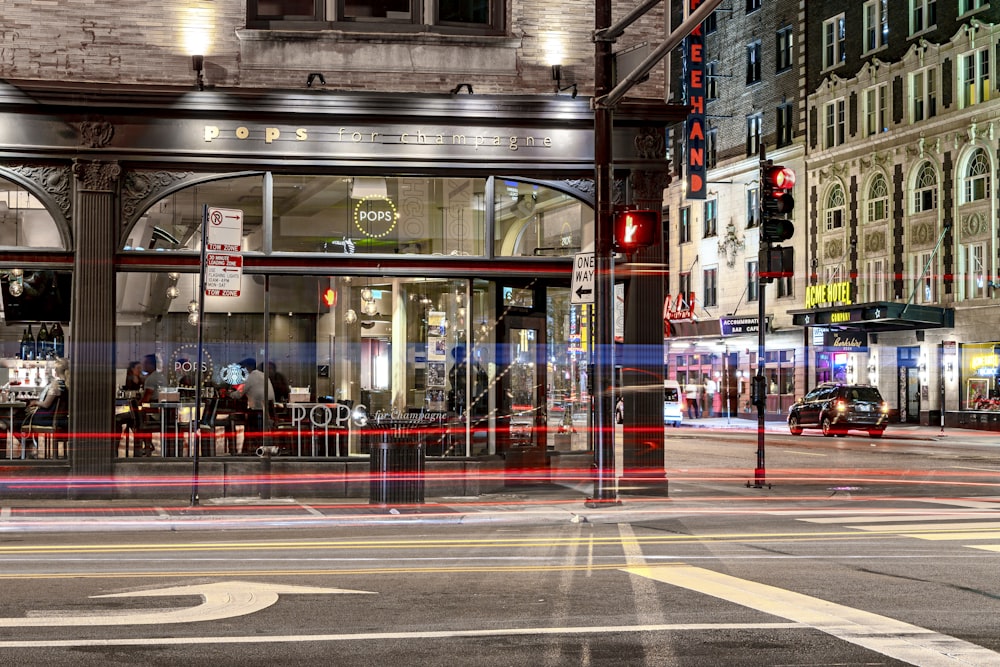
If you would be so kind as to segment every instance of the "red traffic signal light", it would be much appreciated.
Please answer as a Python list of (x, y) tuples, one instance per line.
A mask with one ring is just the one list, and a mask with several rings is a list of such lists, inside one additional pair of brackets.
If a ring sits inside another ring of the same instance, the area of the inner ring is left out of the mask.
[(652, 245), (654, 241), (656, 229), (660, 223), (660, 215), (658, 211), (652, 210), (627, 210), (616, 213), (614, 221), (614, 249), (621, 252), (630, 253), (638, 249)]
[(762, 167), (761, 174), (762, 191), (761, 196), (761, 204), (765, 215), (786, 215), (791, 213), (794, 207), (794, 200), (790, 191), (794, 185), (796, 180), (795, 172), (789, 168), (779, 165), (768, 164)]

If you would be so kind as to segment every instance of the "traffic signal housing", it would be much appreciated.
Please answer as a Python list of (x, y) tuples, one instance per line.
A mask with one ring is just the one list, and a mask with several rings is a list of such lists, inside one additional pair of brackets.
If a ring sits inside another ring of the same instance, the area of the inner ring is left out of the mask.
[(791, 192), (796, 180), (794, 171), (781, 165), (774, 165), (770, 160), (761, 165), (761, 207), (762, 211), (761, 240), (767, 243), (778, 243), (790, 239), (794, 233), (794, 226), (790, 218), (794, 209), (795, 202)]
[(647, 247), (653, 244), (656, 231), (660, 223), (660, 213), (655, 210), (624, 210), (616, 213), (614, 218), (613, 243), (615, 251), (631, 254), (641, 248)]

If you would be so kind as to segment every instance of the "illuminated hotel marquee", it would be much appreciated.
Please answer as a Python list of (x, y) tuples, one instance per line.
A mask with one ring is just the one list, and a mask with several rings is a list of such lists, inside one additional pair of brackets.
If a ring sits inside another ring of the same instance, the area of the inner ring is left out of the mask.
[(852, 305), (852, 284), (848, 281), (839, 282), (808, 286), (806, 290), (805, 304), (807, 308), (811, 308), (825, 304), (834, 305), (832, 304)]

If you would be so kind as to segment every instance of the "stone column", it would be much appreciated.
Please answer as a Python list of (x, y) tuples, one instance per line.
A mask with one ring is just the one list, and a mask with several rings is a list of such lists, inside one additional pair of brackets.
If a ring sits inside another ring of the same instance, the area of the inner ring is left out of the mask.
[(73, 220), (75, 248), (71, 338), (69, 342), (70, 380), (70, 421), (72, 436), (69, 447), (71, 482), (68, 492), (71, 497), (113, 497), (111, 485), (101, 483), (94, 485), (73, 482), (82, 479), (106, 480), (110, 478), (117, 442), (114, 432), (115, 388), (115, 274), (113, 258), (117, 245), (116, 197), (121, 168), (117, 162), (77, 160), (73, 166), (76, 182)]
[[(623, 393), (625, 400), (623, 443), (623, 477), (618, 485), (623, 493), (632, 489), (645, 493), (654, 492), (666, 494), (668, 482), (665, 473), (663, 402), (664, 390), (664, 326), (661, 313), (664, 299), (664, 272), (659, 270), (634, 271), (626, 284), (623, 358), (617, 361), (623, 369)], [(635, 156), (629, 178), (630, 200), (639, 209), (662, 211), (664, 189), (669, 182), (668, 163), (665, 158), (665, 130), (661, 127), (642, 127), (636, 129), (634, 140)], [(662, 224), (656, 232), (654, 244), (638, 252), (633, 260), (638, 266), (665, 269), (662, 231)]]

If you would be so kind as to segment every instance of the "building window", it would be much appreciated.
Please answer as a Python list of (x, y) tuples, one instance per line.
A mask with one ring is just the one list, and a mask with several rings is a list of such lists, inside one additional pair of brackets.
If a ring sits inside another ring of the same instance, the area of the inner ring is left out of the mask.
[(717, 307), (717, 287), (718, 269), (714, 267), (704, 269), (703, 276), (703, 307)]
[(777, 298), (794, 297), (793, 284), (793, 278), (789, 276), (790, 277), (778, 278), (774, 279), (776, 286), (776, 294)]
[(746, 46), (746, 81), (747, 85), (759, 82), (761, 79), (761, 45), (760, 41), (756, 41)]
[(747, 273), (746, 296), (748, 302), (754, 302), (758, 301), (759, 295), (758, 261), (755, 260), (747, 262)]
[(762, 0), (746, 0), (746, 12), (748, 14), (761, 8)]
[(746, 216), (748, 229), (759, 225), (760, 208), (759, 189), (756, 185), (747, 189), (747, 209)]
[(706, 99), (713, 100), (718, 98), (718, 62), (714, 61), (706, 64), (704, 75), (705, 79)]
[(888, 42), (888, 23), (887, 0), (870, 0), (863, 5), (864, 52), (869, 53), (880, 49), (886, 46)]
[(929, 30), (936, 25), (936, 0), (909, 0), (910, 4), (910, 35), (912, 35)]
[(691, 241), (690, 218), (690, 207), (684, 207), (680, 209), (679, 230), (679, 234), (678, 243), (686, 243)]
[(864, 276), (864, 297), (867, 302), (887, 301), (889, 278), (887, 271), (888, 259), (884, 258), (868, 259), (865, 265), (866, 268)]
[(746, 148), (748, 157), (754, 157), (759, 155), (762, 127), (762, 117), (759, 113), (747, 117), (747, 127)]
[(688, 302), (692, 291), (691, 284), (691, 274), (688, 272), (679, 274), (678, 287), (678, 296), (680, 296), (682, 301), (690, 308), (694, 305), (689, 303)]
[(843, 97), (824, 104), (824, 148), (831, 148), (843, 144), (846, 139), (846, 105)]
[(845, 194), (843, 188), (840, 184), (836, 184), (831, 190), (827, 198), (825, 210), (826, 220), (826, 230), (830, 231), (844, 228), (844, 221), (846, 205)]
[(884, 175), (877, 173), (870, 183), (868, 190), (867, 215), (867, 223), (874, 223), (884, 222), (888, 220), (889, 208), (889, 193), (887, 181)]
[(714, 10), (703, 22), (703, 31), (705, 35), (711, 34), (717, 31), (717, 15)]
[(247, 0), (247, 27), (259, 29), (329, 29), (332, 23), (353, 23), (352, 29), (359, 29), (362, 24), (375, 24), (378, 30), (397, 30), (410, 32), (416, 29), (446, 32), (470, 32), (496, 34), (501, 30), (506, 7), (500, 0), (433, 0), (430, 4), (418, 0), (387, 0), (377, 3), (360, 0), (337, 0), (333, 2), (318, 2), (314, 0)]
[(984, 298), (986, 294), (986, 283), (989, 272), (986, 262), (987, 253), (985, 243), (962, 245), (962, 261), (965, 274), (964, 279), (965, 295), (967, 299)]
[(710, 199), (705, 201), (704, 206), (704, 237), (712, 237), (717, 236), (718, 222), (717, 218), (718, 204), (717, 199)]
[(990, 100), (990, 52), (988, 46), (960, 56), (960, 98), (963, 108)]
[(986, 0), (959, 0), (959, 14), (960, 16), (988, 6), (990, 1)]
[(786, 103), (777, 107), (776, 114), (777, 145), (780, 147), (791, 144), (793, 139), (793, 105), (790, 103)]
[(718, 128), (712, 128), (706, 132), (705, 138), (706, 166), (709, 169), (715, 168), (717, 164), (718, 134)]
[(846, 58), (845, 44), (846, 40), (846, 27), (844, 13), (823, 21), (823, 70), (839, 66), (845, 62)]
[(889, 96), (888, 85), (884, 83), (869, 88), (864, 91), (863, 98), (864, 127), (865, 137), (888, 131), (889, 118), (888, 109), (888, 100)]
[(917, 176), (916, 182), (913, 194), (913, 213), (919, 213), (935, 210), (937, 206), (937, 190), (938, 188), (936, 171), (930, 162), (924, 162), (921, 166)]
[(792, 66), (793, 50), (793, 30), (791, 26), (787, 26), (776, 32), (776, 72), (782, 72)]
[(988, 157), (984, 149), (978, 147), (969, 161), (966, 173), (964, 198), (966, 203), (988, 199), (991, 191), (991, 171)]
[(934, 254), (929, 251), (916, 254), (912, 256), (911, 272), (914, 277), (915, 294), (917, 303), (928, 304), (934, 303), (936, 299), (936, 277), (938, 273), (933, 261)]
[(925, 120), (936, 116), (936, 69), (932, 67), (915, 72), (910, 75), (911, 103), (911, 117), (913, 122)]

